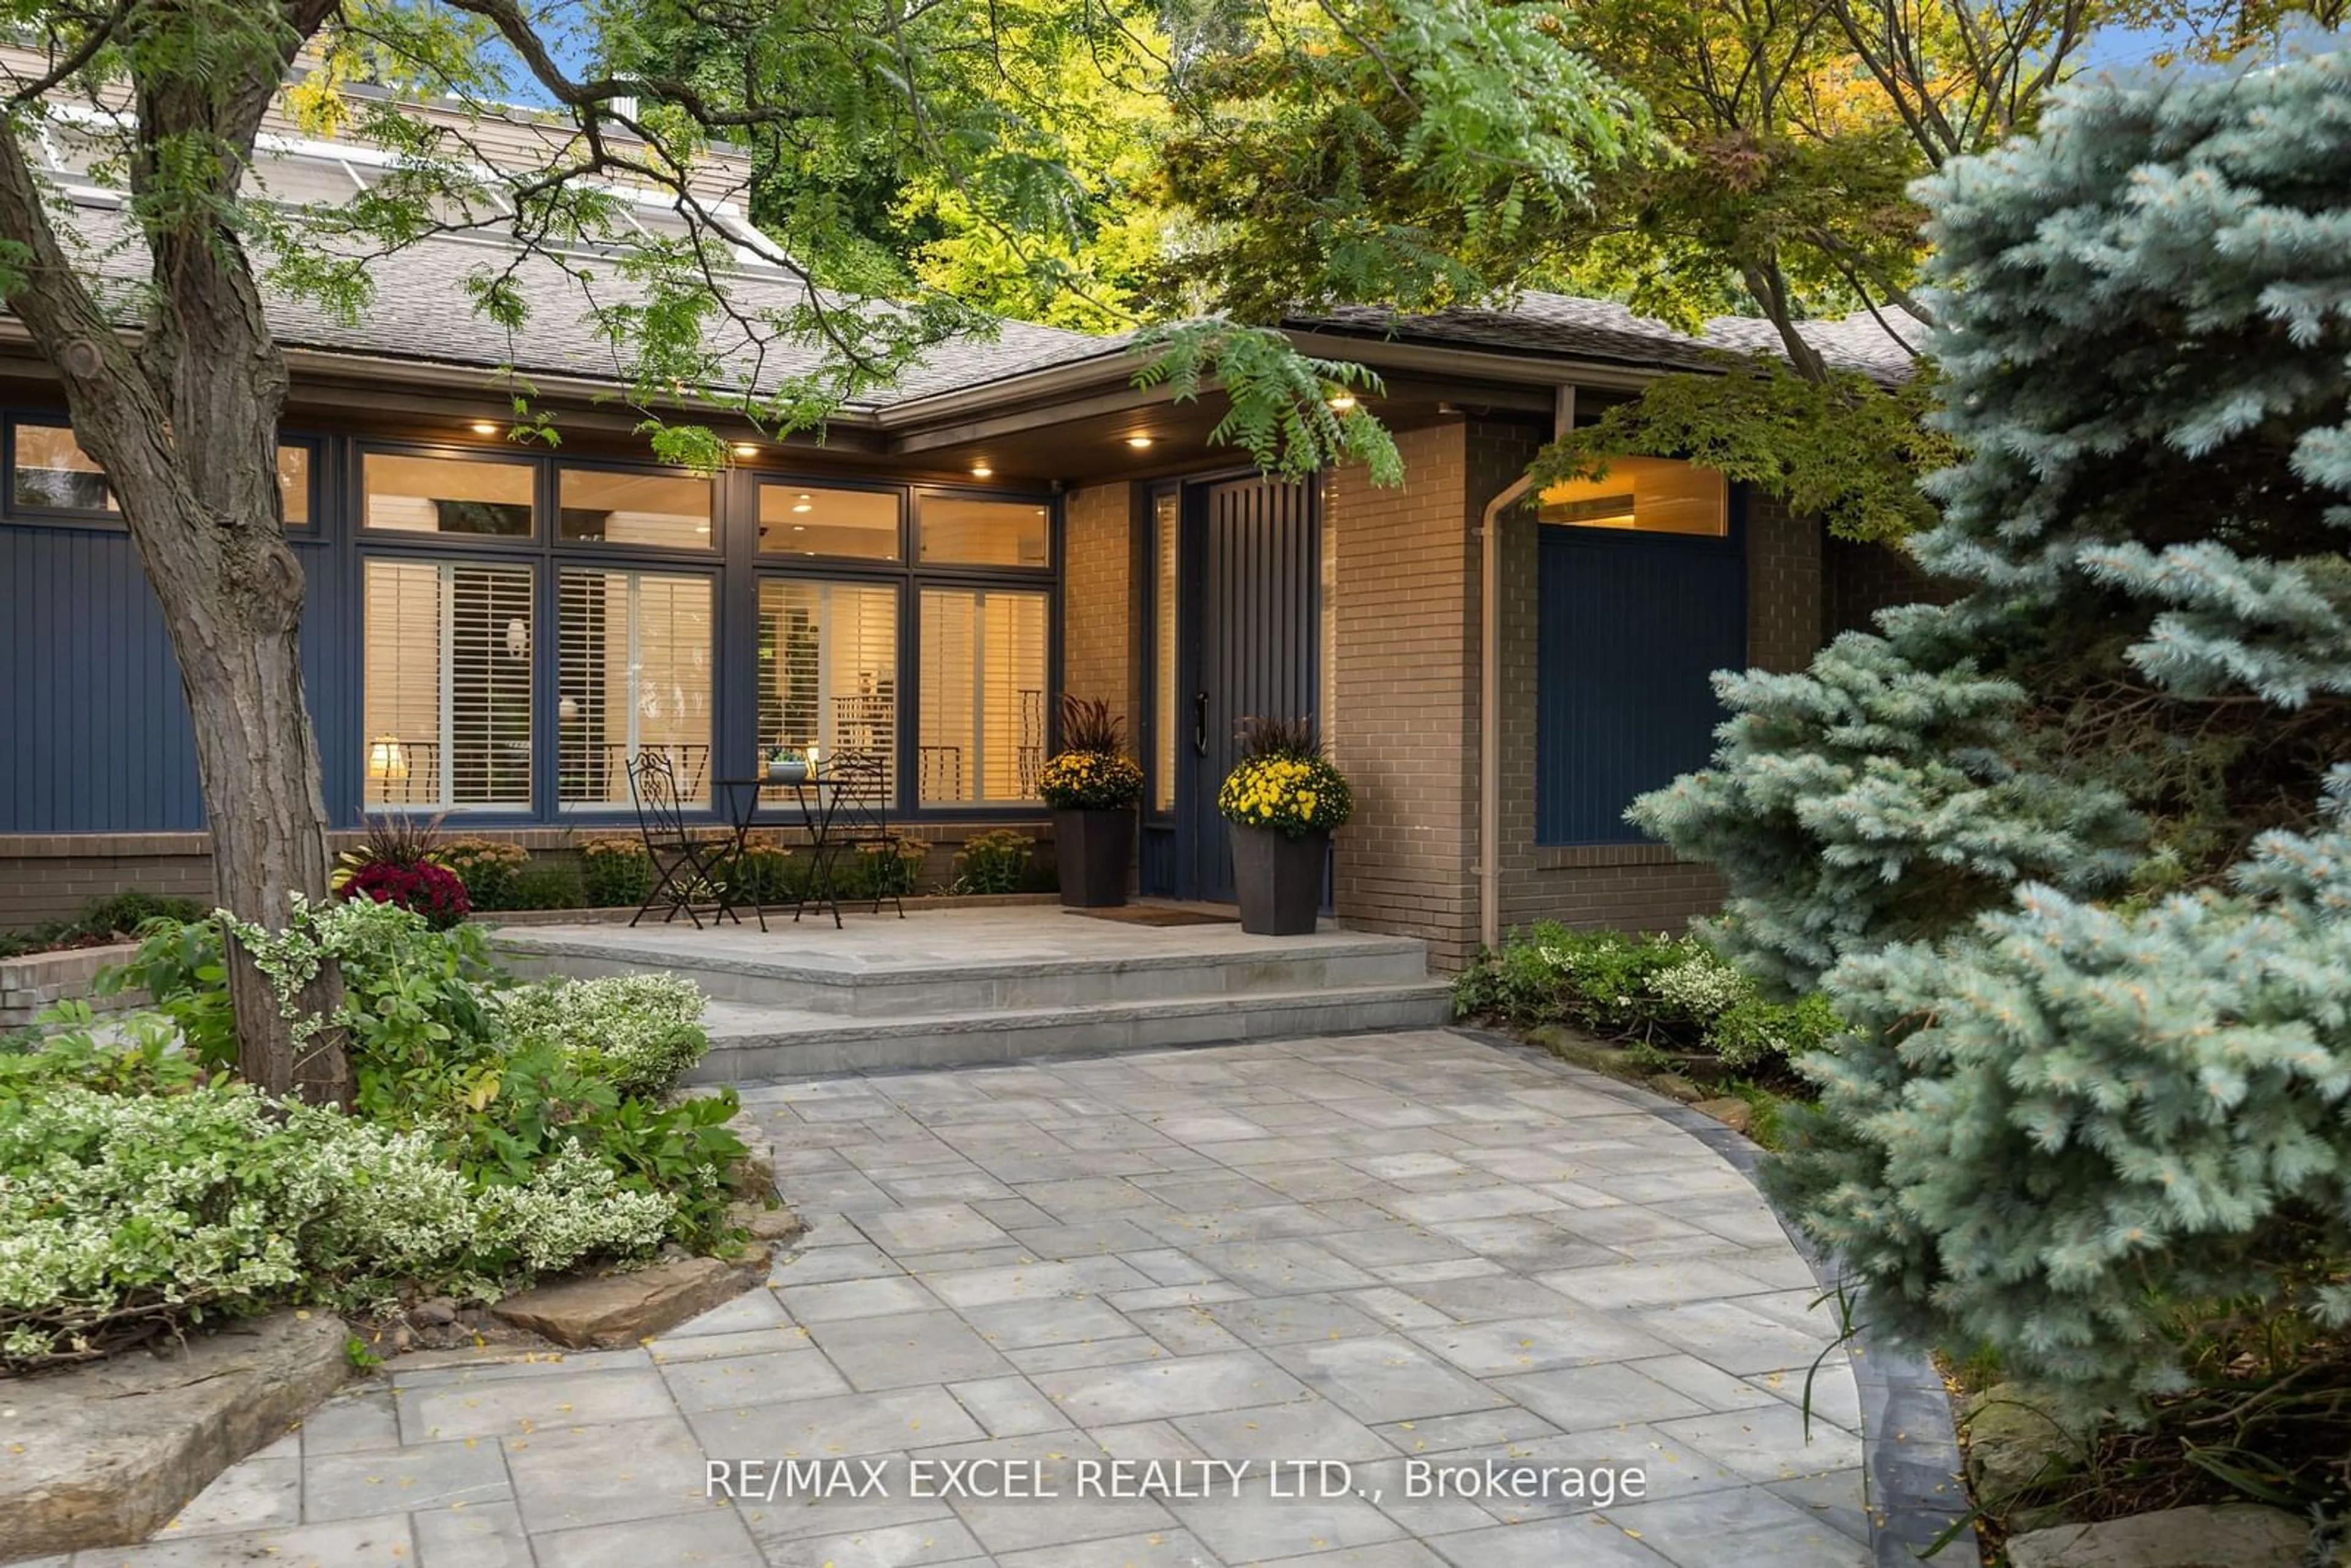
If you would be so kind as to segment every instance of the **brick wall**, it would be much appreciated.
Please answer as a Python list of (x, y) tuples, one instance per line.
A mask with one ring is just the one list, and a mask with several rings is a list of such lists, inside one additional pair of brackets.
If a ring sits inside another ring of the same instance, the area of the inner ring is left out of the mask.
[(209, 838), (204, 833), (169, 833), (131, 835), (68, 834), (17, 837), (0, 844), (0, 930), (26, 926), (70, 916), (95, 899), (123, 891), (138, 891), (204, 902), (214, 897)]
[[(1573, 926), (1675, 931), (1719, 904), (1723, 889), (1710, 868), (1678, 861), (1661, 844), (1549, 848), (1536, 844), (1536, 690), (1539, 648), (1539, 526), (1531, 511), (1511, 507), (1500, 517), (1502, 719), (1499, 913), (1503, 931), (1548, 918)], [(1749, 559), (1748, 656), (1750, 664), (1771, 670), (1801, 669), (1817, 645), (1823, 610), (1819, 528), (1766, 499), (1750, 497), (1746, 517)], [(1478, 500), (1497, 492), (1531, 455), (1541, 432), (1497, 423), (1471, 427), (1471, 451), (1488, 455), (1474, 465), (1471, 493)], [(1468, 727), (1474, 768), (1475, 720)]]
[[(139, 891), (208, 903), (214, 896), (209, 837), (202, 832), (134, 835), (17, 835), (0, 837), (0, 931), (72, 917), (92, 900), (116, 892)], [(925, 892), (944, 886), (956, 876), (955, 859), (967, 839), (987, 830), (1008, 827), (1035, 840), (1034, 859), (1044, 869), (1054, 865), (1051, 821), (1042, 817), (1033, 821), (906, 824), (902, 831), (929, 846), (919, 881)], [(518, 843), (540, 855), (569, 855), (578, 841), (600, 836), (629, 836), (634, 830), (617, 826), (579, 831), (548, 828), (469, 831), (458, 822), (446, 827), (449, 837), (474, 836)], [(330, 835), (330, 845), (339, 851), (359, 841), (361, 835), (345, 831)]]
[(1135, 691), (1137, 600), (1133, 580), (1133, 485), (1119, 483), (1085, 487), (1069, 494), (1064, 502), (1063, 690), (1081, 697), (1104, 699), (1126, 723), (1131, 741), (1139, 732), (1140, 713)]
[(1398, 434), (1407, 480), (1402, 489), (1375, 489), (1357, 466), (1338, 471), (1327, 488), (1332, 597), (1330, 741), (1355, 794), (1354, 818), (1336, 839), (1336, 914), (1351, 928), (1414, 935), (1430, 942), (1432, 962), (1456, 967), (1475, 949), (1476, 898), (1470, 877), (1475, 853), (1476, 755), (1464, 737), (1473, 735), (1476, 670), (1472, 509), (1466, 481), (1466, 425), (1456, 421)]
[(1931, 578), (1903, 550), (1885, 545), (1829, 538), (1823, 543), (1824, 596), (1824, 641), (1848, 630), (1875, 631), (1872, 616), (1882, 608), (1914, 602), (1949, 602), (1959, 590), (1948, 580)]

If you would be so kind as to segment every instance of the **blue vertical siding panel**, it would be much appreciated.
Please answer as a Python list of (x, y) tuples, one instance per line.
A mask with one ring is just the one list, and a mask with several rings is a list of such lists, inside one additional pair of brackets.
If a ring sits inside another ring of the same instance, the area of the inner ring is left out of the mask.
[(0, 780), (0, 831), (172, 831), (203, 826), (193, 751), (184, 697), (159, 609), (128, 536), (114, 531), (16, 526), (0, 528), (0, 574), (7, 612), (0, 632), (0, 721), (17, 740)]
[(1537, 774), (1538, 841), (1547, 844), (1638, 843), (1645, 837), (1622, 816), (1635, 797), (1707, 764), (1722, 715), (1710, 686), (1714, 670), (1746, 666), (1746, 570), (1741, 532), (1726, 540), (1650, 537), (1565, 526), (1541, 529)]

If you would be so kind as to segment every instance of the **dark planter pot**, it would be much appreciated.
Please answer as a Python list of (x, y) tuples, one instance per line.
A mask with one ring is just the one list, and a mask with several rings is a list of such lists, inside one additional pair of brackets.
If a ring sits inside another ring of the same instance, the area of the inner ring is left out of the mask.
[(1311, 934), (1315, 929), (1322, 892), (1329, 841), (1328, 832), (1311, 833), (1294, 840), (1271, 830), (1230, 824), (1236, 891), (1243, 930), (1249, 934), (1280, 936)]
[(1054, 845), (1061, 904), (1071, 907), (1115, 907), (1125, 904), (1129, 873), (1134, 858), (1135, 815), (1132, 809), (1057, 810), (1054, 814), (1055, 830)]

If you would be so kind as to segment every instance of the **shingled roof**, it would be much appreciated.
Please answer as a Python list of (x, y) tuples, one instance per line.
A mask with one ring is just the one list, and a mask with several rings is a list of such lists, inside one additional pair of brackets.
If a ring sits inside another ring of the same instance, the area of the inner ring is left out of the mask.
[[(1690, 371), (1719, 370), (1724, 352), (1786, 357), (1778, 332), (1770, 322), (1756, 318), (1718, 317), (1707, 321), (1701, 336), (1687, 334), (1612, 302), (1530, 290), (1499, 306), (1458, 308), (1427, 315), (1404, 315), (1378, 307), (1346, 307), (1298, 316), (1287, 323), (1293, 328), (1426, 344), (1492, 349), (1646, 368)], [(1888, 324), (1914, 345), (1924, 340), (1924, 328), (1904, 313), (1889, 310), (1884, 323), (1867, 312), (1802, 323), (1799, 332), (1831, 365), (1890, 383), (1906, 379), (1915, 368), (1913, 351), (1888, 331)]]
[[(285, 347), (464, 369), (513, 368), (525, 374), (625, 385), (632, 371), (587, 319), (590, 303), (624, 301), (637, 290), (593, 255), (567, 256), (562, 264), (488, 235), (437, 235), (369, 263), (375, 301), (356, 323), (340, 319), (311, 300), (271, 291), (266, 300), (273, 331)], [(1779, 355), (1782, 346), (1770, 323), (1747, 318), (1714, 318), (1698, 337), (1686, 334), (1613, 303), (1531, 291), (1500, 305), (1410, 316), (1374, 307), (1349, 307), (1301, 314), (1284, 324), (1297, 330), (1659, 370), (1718, 371), (1727, 352)], [(1103, 380), (1123, 379), (1127, 339), (1005, 320), (995, 338), (964, 337), (940, 342), (894, 385), (863, 397), (857, 406), (877, 414), (939, 394), (971, 390), (1043, 370), (1101, 360)], [(1911, 373), (1912, 357), (1875, 318), (1864, 315), (1805, 323), (1801, 330), (1831, 363), (1891, 384)], [(810, 345), (771, 341), (760, 347), (740, 329), (720, 324), (709, 345), (719, 362), (738, 374), (732, 390), (767, 392), (819, 366), (822, 355)], [(142, 281), (143, 250), (129, 239), (122, 214), (107, 204), (82, 202), (67, 214), (106, 275), (125, 287)], [(724, 274), (726, 291), (747, 316), (785, 310), (807, 298), (803, 286), (781, 269), (761, 267)], [(531, 308), (528, 325), (510, 343), (473, 308), (464, 278), (508, 273)], [(593, 275), (586, 289), (566, 266)], [(1898, 315), (1888, 318), (1906, 332), (1914, 323)]]

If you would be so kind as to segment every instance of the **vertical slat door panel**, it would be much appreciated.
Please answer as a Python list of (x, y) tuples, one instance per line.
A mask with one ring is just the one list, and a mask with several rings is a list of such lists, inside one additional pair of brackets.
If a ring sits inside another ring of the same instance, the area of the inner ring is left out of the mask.
[(1310, 491), (1300, 484), (1253, 479), (1207, 486), (1198, 495), (1199, 603), (1187, 629), (1196, 639), (1198, 690), (1207, 692), (1205, 757), (1190, 747), (1191, 711), (1181, 713), (1182, 751), (1190, 758), (1188, 801), (1179, 807), (1185, 838), (1183, 890), (1191, 897), (1225, 902), (1233, 896), (1229, 835), (1216, 805), (1217, 791), (1238, 755), (1235, 727), (1245, 717), (1290, 717), (1313, 714), (1320, 685), (1318, 541)]

